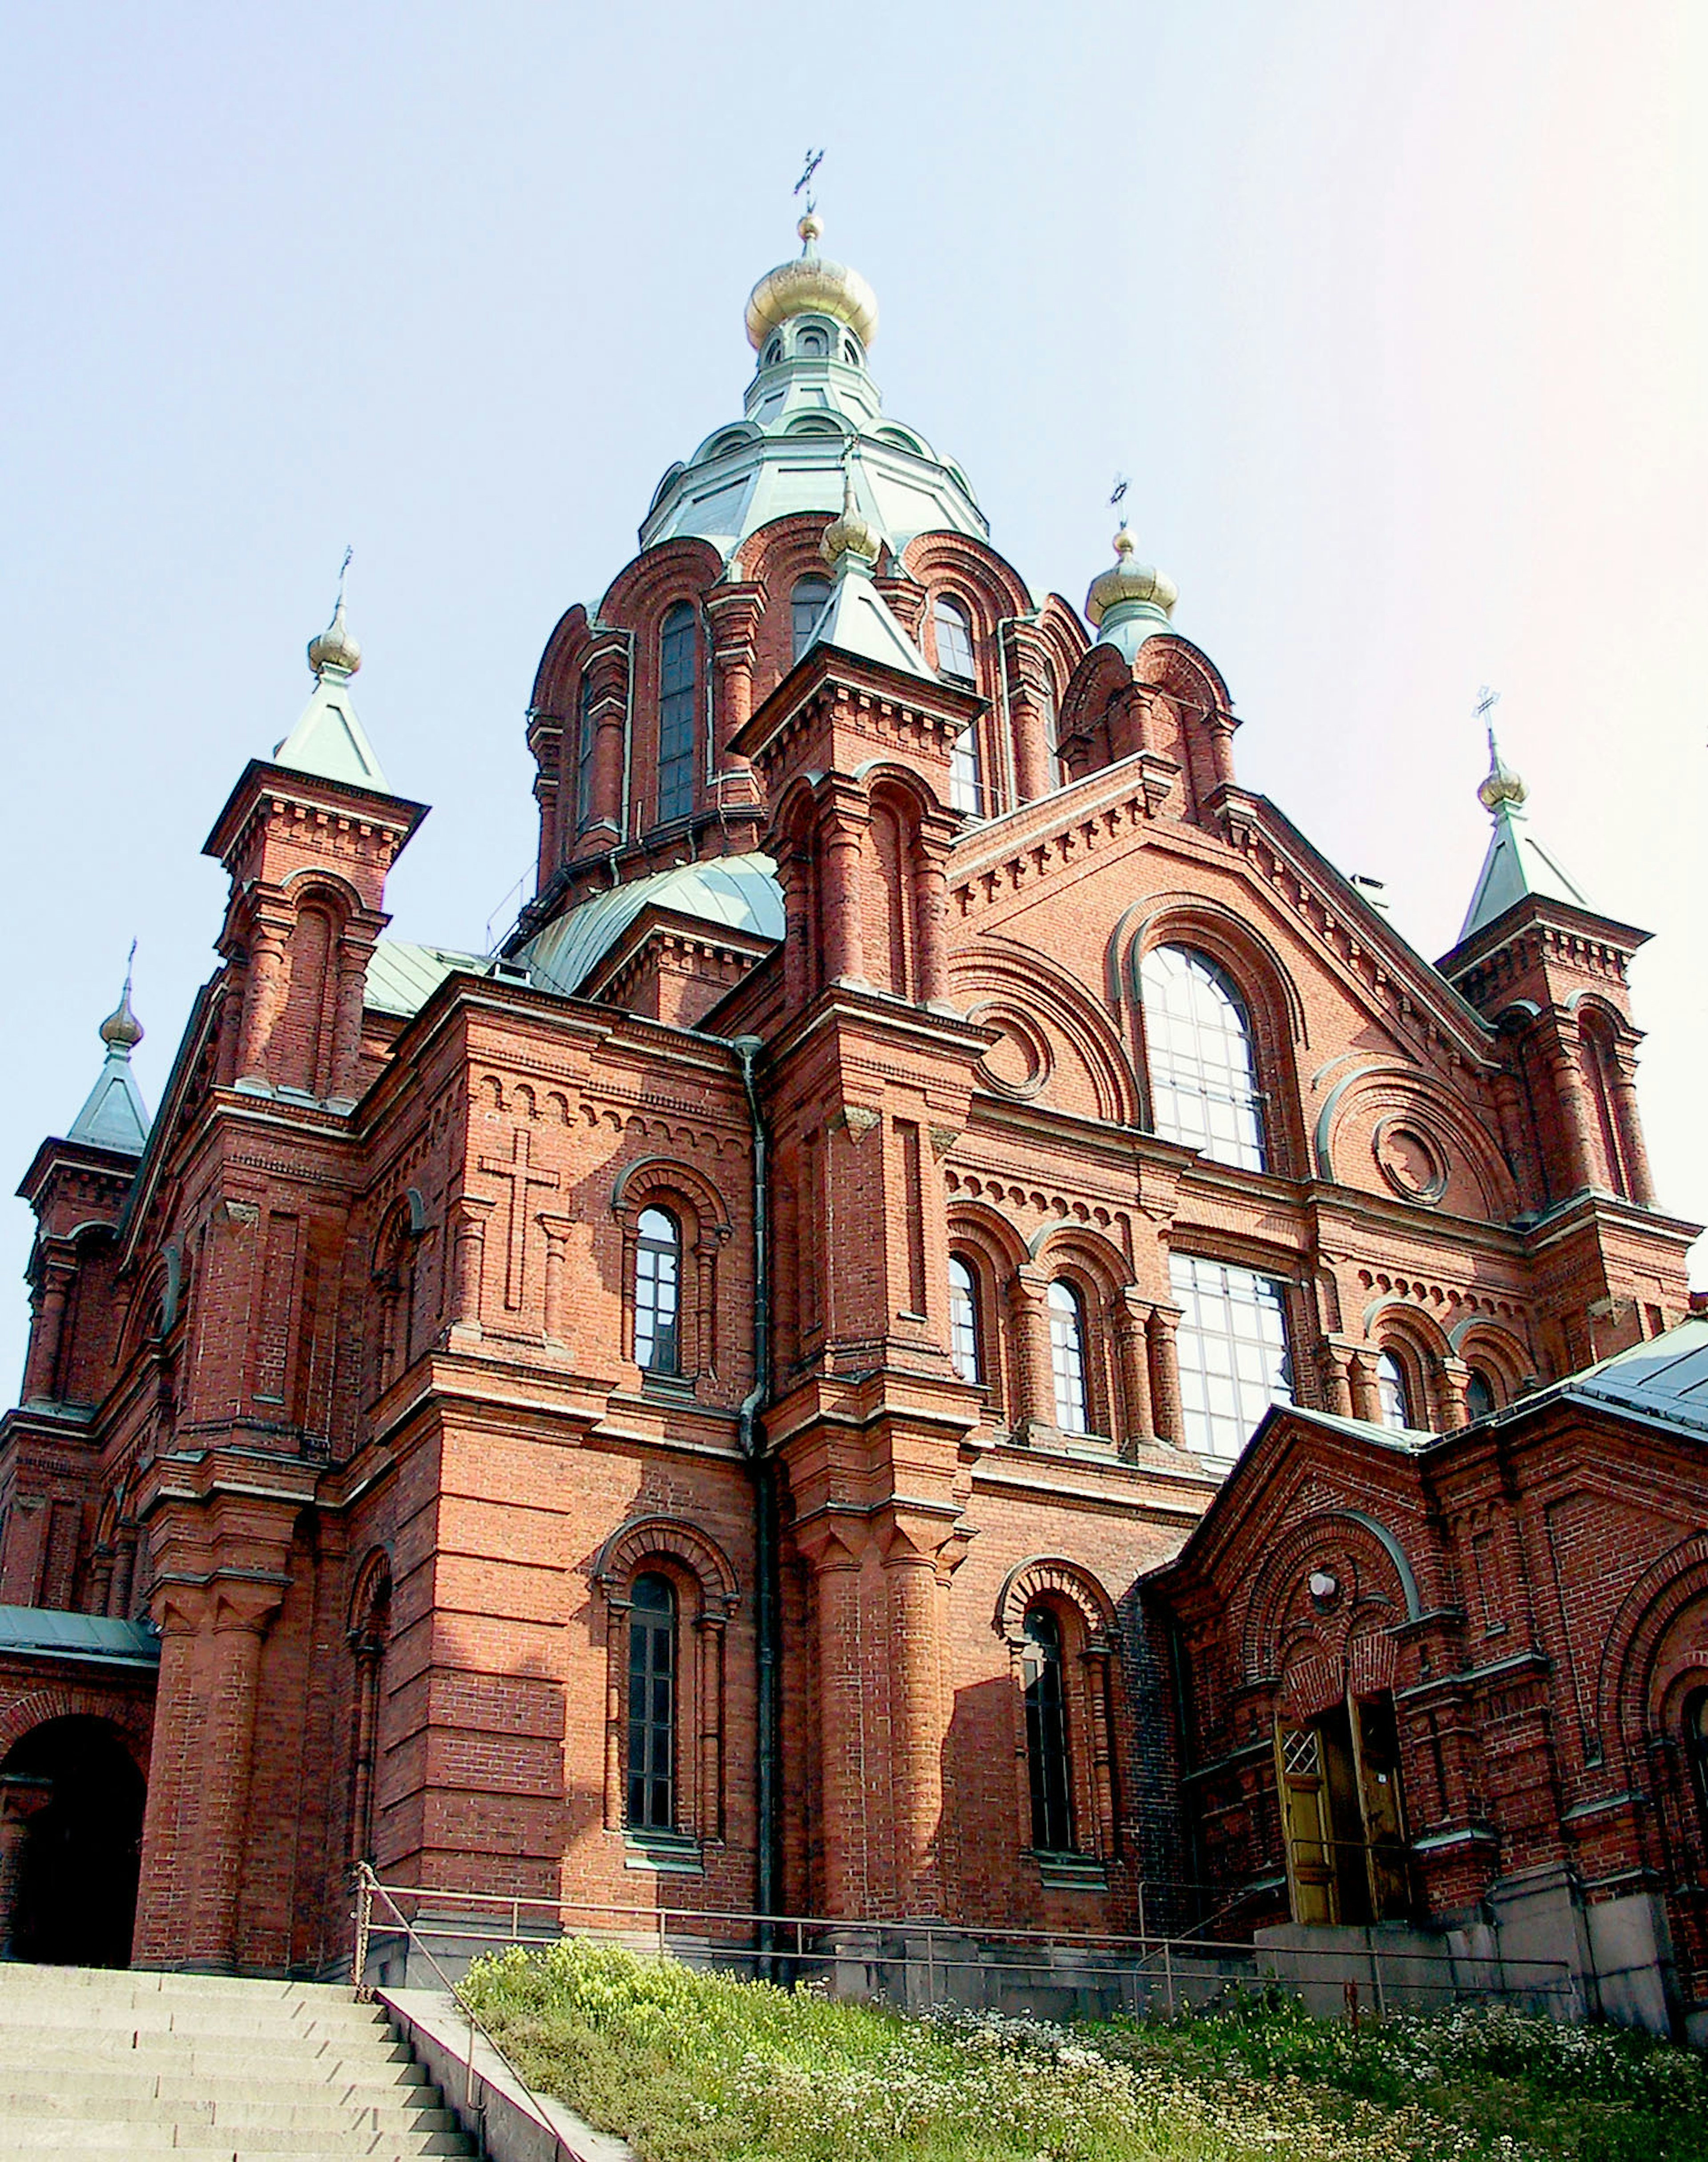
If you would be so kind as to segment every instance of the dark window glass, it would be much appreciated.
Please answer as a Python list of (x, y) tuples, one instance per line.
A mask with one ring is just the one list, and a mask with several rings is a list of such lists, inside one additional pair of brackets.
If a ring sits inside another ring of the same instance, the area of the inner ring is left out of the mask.
[(1489, 1377), (1479, 1370), (1472, 1369), (1466, 1383), (1465, 1400), (1467, 1418), (1473, 1421), (1491, 1415), (1497, 1407), (1496, 1394)]
[(828, 599), (831, 588), (827, 580), (811, 575), (797, 582), (791, 595), (791, 660), (798, 660), (807, 647), (813, 629)]
[(634, 1580), (629, 1629), (629, 1683), (627, 1822), (631, 1830), (670, 1830), (675, 1828), (674, 1785), (676, 1705), (676, 1596), (668, 1579), (650, 1572)]
[(938, 598), (933, 611), (938, 671), (944, 676), (970, 683), (976, 678), (969, 620), (958, 604), (945, 597)]
[(1045, 1853), (1067, 1853), (1074, 1849), (1060, 1623), (1048, 1609), (1037, 1606), (1025, 1616), (1023, 1666), (1033, 1849)]
[(578, 825), (586, 825), (593, 813), (592, 792), (596, 728), (593, 718), (593, 687), (590, 680), (583, 675), (579, 688), (577, 767), (577, 804)]
[(1235, 986), (1220, 967), (1201, 953), (1167, 945), (1153, 948), (1142, 958), (1141, 979), (1154, 1130), (1159, 1136), (1199, 1149), (1212, 1159), (1256, 1171), (1266, 1168), (1263, 1125), (1248, 1017)]
[(952, 1256), (948, 1265), (950, 1337), (952, 1358), (955, 1371), (964, 1381), (977, 1383), (982, 1380), (977, 1287), (976, 1280), (969, 1265), (958, 1256)]
[(1050, 1285), (1047, 1298), (1052, 1362), (1057, 1424), (1067, 1433), (1084, 1434), (1088, 1429), (1084, 1338), (1082, 1303), (1076, 1290), (1059, 1278)]
[(635, 1355), (637, 1365), (652, 1372), (674, 1375), (680, 1371), (678, 1329), (681, 1263), (681, 1234), (675, 1219), (665, 1210), (654, 1209), (642, 1212), (637, 1229), (635, 1293)]
[(1377, 1358), (1376, 1373), (1382, 1424), (1392, 1430), (1404, 1430), (1413, 1424), (1404, 1371), (1392, 1353), (1383, 1350)]
[(661, 822), (687, 816), (692, 808), (697, 635), (694, 610), (686, 603), (678, 603), (665, 617), (661, 640), (658, 813)]

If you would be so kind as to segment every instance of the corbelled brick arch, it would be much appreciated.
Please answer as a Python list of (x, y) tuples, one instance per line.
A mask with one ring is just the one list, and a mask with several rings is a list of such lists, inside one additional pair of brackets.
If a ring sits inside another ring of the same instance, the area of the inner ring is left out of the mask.
[[(1276, 1538), (1256, 1567), (1246, 1601), (1240, 1641), (1240, 1684), (1250, 1688), (1282, 1671), (1289, 1643), (1309, 1636), (1340, 1676), (1335, 1694), (1345, 1694), (1349, 1645), (1353, 1637), (1387, 1632), (1418, 1619), (1423, 1608), (1414, 1568), (1397, 1534), (1369, 1512), (1330, 1506), (1320, 1508)], [(1350, 1597), (1343, 1581), (1332, 1608), (1316, 1611), (1306, 1582), (1313, 1564), (1338, 1559), (1352, 1564), (1357, 1580)]]
[(1632, 1768), (1640, 1762), (1643, 1746), (1658, 1730), (1661, 1710), (1680, 1676), (1708, 1665), (1708, 1532), (1697, 1531), (1679, 1542), (1647, 1569), (1622, 1600), (1602, 1648), (1593, 1688), (1597, 1735), (1602, 1749), (1617, 1742)]
[(949, 968), (954, 1001), (971, 1019), (1016, 1036), (1016, 1059), (1003, 1066), (988, 1052), (982, 1063), (985, 1077), (1001, 1094), (1056, 1099), (1067, 1076), (1054, 1077), (1042, 1068), (1034, 1048), (1032, 1071), (1021, 1070), (1028, 1037), (1042, 1026), (1058, 1038), (1060, 1050), (1071, 1052), (1083, 1078), (1060, 1101), (1101, 1120), (1126, 1125), (1139, 1122), (1141, 1099), (1131, 1052), (1094, 997), (1067, 969), (1032, 947), (997, 934), (988, 934), (952, 956)]
[[(1465, 1100), (1435, 1076), (1414, 1065), (1367, 1060), (1337, 1075), (1319, 1109), (1312, 1134), (1312, 1153), (1317, 1176), (1431, 1206), (1439, 1205), (1455, 1216), (1475, 1215), (1491, 1222), (1509, 1223), (1522, 1208), (1520, 1195), (1495, 1135)], [(1415, 1142), (1426, 1176), (1395, 1172), (1390, 1144), (1394, 1137)], [(1355, 1158), (1345, 1138), (1356, 1127), (1366, 1146)]]
[(1126, 1710), (1121, 1700), (1118, 1633), (1114, 1601), (1094, 1571), (1063, 1556), (1032, 1555), (1010, 1569), (999, 1595), (993, 1622), (1009, 1653), (1016, 1767), (1016, 1831), (1021, 1848), (1036, 1847), (1035, 1799), (1037, 1773), (1028, 1759), (1041, 1741), (1027, 1716), (1028, 1660), (1036, 1654), (1028, 1642), (1028, 1617), (1042, 1608), (1053, 1618), (1058, 1632), (1067, 1763), (1065, 1768), (1076, 1832), (1075, 1846), (1088, 1862), (1107, 1867), (1120, 1858), (1120, 1789), (1116, 1769)]
[(149, 1770), (154, 1723), (153, 1701), (129, 1690), (93, 1684), (61, 1682), (20, 1689), (14, 1695), (0, 1675), (0, 1767), (13, 1747), (35, 1729), (54, 1720), (71, 1717), (99, 1718), (114, 1727), (145, 1780)]

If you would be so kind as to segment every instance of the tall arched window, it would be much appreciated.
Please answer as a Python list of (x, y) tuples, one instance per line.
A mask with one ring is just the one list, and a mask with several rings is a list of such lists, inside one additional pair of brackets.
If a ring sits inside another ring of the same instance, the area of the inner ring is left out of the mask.
[(637, 1228), (634, 1296), (635, 1360), (640, 1367), (654, 1373), (674, 1375), (680, 1371), (679, 1317), (681, 1270), (681, 1231), (675, 1217), (662, 1209), (648, 1209), (640, 1214)]
[(976, 720), (969, 720), (955, 742), (950, 755), (949, 796), (951, 808), (969, 817), (981, 817), (985, 808)]
[(1491, 1415), (1498, 1407), (1494, 1386), (1487, 1375), (1481, 1370), (1473, 1368), (1469, 1374), (1465, 1390), (1465, 1405), (1467, 1419), (1473, 1421)]
[(1413, 1425), (1406, 1376), (1402, 1368), (1392, 1352), (1383, 1350), (1376, 1361), (1376, 1381), (1382, 1426), (1402, 1432)]
[(1248, 1016), (1237, 990), (1225, 971), (1207, 956), (1183, 948), (1162, 944), (1146, 953), (1141, 966), (1141, 980), (1154, 1131), (1160, 1136), (1199, 1149), (1215, 1160), (1260, 1172), (1266, 1167), (1263, 1125)]
[(977, 1281), (969, 1266), (958, 1256), (951, 1256), (948, 1266), (950, 1346), (953, 1369), (962, 1380), (976, 1384), (983, 1380)]
[(828, 580), (811, 574), (798, 580), (793, 588), (791, 597), (791, 661), (798, 661), (807, 649), (813, 630), (829, 598), (830, 588)]
[(932, 619), (935, 635), (938, 671), (943, 676), (969, 684), (975, 681), (976, 674), (969, 619), (958, 603), (945, 596), (938, 596), (934, 604)]
[(1031, 1607), (1024, 1617), (1023, 1678), (1033, 1849), (1042, 1853), (1068, 1853), (1074, 1848), (1061, 1624), (1047, 1606)]
[(596, 737), (597, 732), (593, 717), (594, 693), (592, 682), (584, 673), (580, 684), (578, 699), (577, 770), (577, 829), (588, 822), (593, 814), (592, 794)]
[(658, 816), (661, 822), (687, 816), (692, 809), (697, 634), (694, 609), (683, 602), (672, 607), (665, 617), (661, 634), (660, 666)]
[(1175, 1340), (1186, 1445), (1221, 1464), (1232, 1464), (1272, 1403), (1292, 1402), (1291, 1368), (1281, 1282), (1234, 1265), (1176, 1252), (1170, 1256), (1170, 1287), (1183, 1313)]
[(1088, 1429), (1084, 1326), (1082, 1303), (1077, 1290), (1068, 1282), (1058, 1278), (1050, 1284), (1047, 1298), (1052, 1366), (1054, 1390), (1056, 1423), (1065, 1432), (1084, 1434)]
[(631, 1589), (629, 1622), (627, 1822), (631, 1831), (675, 1830), (676, 1676), (676, 1604), (673, 1586), (664, 1575), (650, 1572), (636, 1576)]

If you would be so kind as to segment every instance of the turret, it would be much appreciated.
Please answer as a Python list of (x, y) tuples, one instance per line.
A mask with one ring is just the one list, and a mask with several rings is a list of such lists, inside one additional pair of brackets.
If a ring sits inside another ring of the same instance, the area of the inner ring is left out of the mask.
[(384, 882), (390, 866), (426, 813), (425, 807), (392, 794), (356, 713), (348, 687), (361, 662), (361, 650), (347, 623), (342, 581), (332, 621), (306, 649), (316, 686), (297, 723), (268, 761), (254, 760), (243, 771), (204, 847), (227, 869), (232, 890), (218, 948), (238, 971), (241, 996), (231, 1078), (241, 1090), (294, 1096), (347, 1110), (360, 1093), (361, 1021), (368, 964), (385, 922)]

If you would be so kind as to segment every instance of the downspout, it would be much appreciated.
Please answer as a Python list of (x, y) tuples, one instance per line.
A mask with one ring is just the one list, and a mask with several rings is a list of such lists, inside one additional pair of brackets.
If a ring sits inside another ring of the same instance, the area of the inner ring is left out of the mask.
[[(778, 1912), (781, 1868), (779, 1680), (781, 1654), (779, 1503), (776, 1460), (763, 1449), (759, 1418), (769, 1390), (770, 1320), (768, 1168), (769, 1137), (758, 1095), (755, 1068), (764, 1047), (758, 1037), (745, 1035), (731, 1041), (740, 1065), (751, 1130), (754, 1261), (753, 1291), (753, 1386), (739, 1408), (738, 1442), (754, 1486), (756, 1684), (756, 1911), (762, 1918)], [(760, 1949), (770, 1950), (771, 1932), (763, 1930)]]

